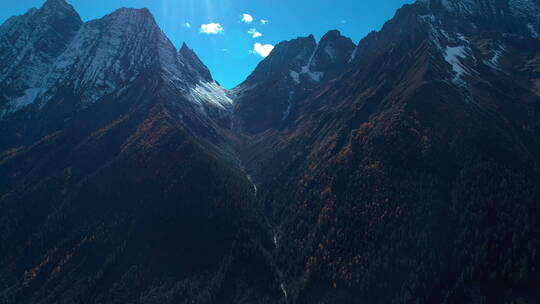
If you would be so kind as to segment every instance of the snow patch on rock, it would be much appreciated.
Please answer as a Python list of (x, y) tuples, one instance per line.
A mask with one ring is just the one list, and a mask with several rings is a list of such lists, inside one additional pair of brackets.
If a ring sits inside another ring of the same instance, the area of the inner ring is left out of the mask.
[(286, 302), (288, 301), (288, 296), (285, 284), (283, 283), (281, 283), (280, 286), (282, 292), (285, 298)]
[(291, 70), (290, 71), (290, 75), (292, 79), (296, 84), (300, 84), (301, 80), (300, 82), (300, 74), (298, 72)]
[(315, 64), (314, 59), (319, 47), (318, 44), (314, 51), (311, 55), (306, 65), (301, 68), (301, 70), (300, 74), (303, 75), (308, 75), (311, 80), (316, 82), (320, 82), (324, 76), (324, 72), (318, 72), (312, 71), (312, 68)]
[(462, 76), (466, 74), (466, 70), (464, 66), (461, 62), (461, 58), (462, 59), (466, 58), (466, 52), (464, 46), (458, 46), (454, 47), (447, 47), (445, 51), (445, 59), (452, 67), (452, 69), (456, 75), (454, 80), (461, 78)]
[(483, 62), (487, 64), (487, 65), (495, 69), (499, 69), (499, 65), (500, 59), (503, 55), (506, 50), (506, 49), (504, 45), (497, 45), (497, 47), (493, 49), (493, 53), (491, 59)]
[[(307, 76), (308, 81), (319, 82), (324, 78), (324, 72), (313, 71), (313, 67), (314, 67), (316, 63), (315, 57), (319, 48), (318, 45), (310, 56), (305, 65), (300, 68), (300, 71), (290, 70), (289, 75), (294, 82), (294, 83), (298, 85), (302, 82), (302, 76)], [(325, 50), (326, 53), (330, 52), (328, 56), (331, 56), (330, 53), (335, 57), (335, 50)], [(297, 58), (300, 59), (302, 58)]]
[(228, 96), (228, 92), (214, 81), (215, 82), (204, 82), (200, 81), (196, 86), (191, 89), (190, 95), (195, 102), (199, 104), (207, 104), (214, 105), (220, 108), (225, 109), (229, 109), (233, 103), (232, 99)]
[(472, 50), (469, 41), (461, 34), (457, 34), (457, 38), (449, 39), (450, 42), (458, 45), (453, 46), (445, 46), (443, 54), (445, 59), (447, 63), (451, 65), (454, 76), (452, 80), (455, 84), (457, 84), (461, 86), (465, 85), (464, 75), (465, 76), (476, 72), (471, 68), (465, 65), (464, 61), (469, 58), (471, 58), (476, 62), (472, 54)]
[(348, 63), (351, 63), (356, 57), (358, 49), (358, 46), (356, 46), (353, 51), (349, 60), (348, 59)]
[(336, 51), (334, 47), (330, 42), (325, 48), (324, 50), (327, 55), (334, 61), (336, 57)]
[(45, 90), (42, 88), (30, 88), (26, 90), (25, 89), (24, 95), (14, 99), (9, 102), (8, 101), (8, 105), (6, 113), (13, 113), (18, 111), (35, 102), (39, 96)]
[(290, 91), (289, 94), (288, 100), (288, 104), (286, 109), (283, 114), (282, 119), (282, 121), (286, 120), (289, 116), (292, 108), (292, 100), (294, 95), (294, 91)]

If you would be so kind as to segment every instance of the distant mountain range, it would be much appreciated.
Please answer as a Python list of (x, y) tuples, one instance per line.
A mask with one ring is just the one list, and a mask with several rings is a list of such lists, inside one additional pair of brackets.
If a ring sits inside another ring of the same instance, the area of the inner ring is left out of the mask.
[(185, 43), (178, 51), (158, 27), (148, 9), (120, 9), (98, 20), (84, 22), (66, 0), (48, 0), (42, 7), (9, 19), (0, 28), (0, 304), (120, 303), (340, 304), (345, 303), (459, 303), (532, 304), (540, 301), (540, 0), (419, 0), (398, 10), (394, 18), (356, 44), (336, 31), (330, 31), (318, 42), (312, 35), (279, 43), (239, 87), (226, 91), (212, 77), (209, 70)]

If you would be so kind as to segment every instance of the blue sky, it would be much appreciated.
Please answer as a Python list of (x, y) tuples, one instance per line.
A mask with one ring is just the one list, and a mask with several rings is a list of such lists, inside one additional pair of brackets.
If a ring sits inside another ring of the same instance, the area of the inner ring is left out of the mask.
[[(243, 81), (253, 70), (263, 57), (254, 50), (254, 44), (259, 43), (256, 49), (263, 54), (278, 42), (312, 34), (319, 40), (328, 30), (337, 29), (357, 43), (370, 31), (380, 29), (383, 23), (392, 17), (397, 9), (403, 5), (415, 1), (409, 0), (68, 0), (76, 9), (85, 21), (101, 17), (121, 7), (149, 8), (160, 26), (178, 48), (185, 41), (210, 69), (215, 79), (227, 88), (231, 88)], [(19, 15), (32, 7), (40, 7), (46, 0), (5, 0), (0, 2), (0, 23), (12, 15)], [(201, 31), (203, 25), (206, 33)]]

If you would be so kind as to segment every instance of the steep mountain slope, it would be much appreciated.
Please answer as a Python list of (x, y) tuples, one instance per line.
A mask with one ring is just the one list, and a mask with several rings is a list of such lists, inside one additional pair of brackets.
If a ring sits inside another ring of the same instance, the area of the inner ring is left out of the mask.
[(279, 302), (282, 298), (268, 251), (272, 246), (251, 186), (223, 136), (232, 104), (227, 94), (212, 78), (208, 70), (186, 45), (178, 52), (160, 30), (147, 10), (121, 9), (103, 18), (82, 24), (76, 12), (63, 0), (48, 0), (42, 8), (11, 19), (2, 26), (0, 35), (2, 71), (2, 91), (0, 131), (0, 299), (2, 303), (221, 303)]
[(242, 153), (244, 163), (258, 185), (258, 198), (263, 201), (275, 227), (276, 253), (289, 303), (538, 303), (540, 232), (538, 228), (540, 192), (540, 93), (538, 89), (540, 42), (537, 38), (539, 1), (458, 1), (432, 0), (406, 5), (378, 32), (374, 32), (361, 41), (349, 69), (336, 81), (320, 87), (295, 103), (297, 115), (284, 125), (251, 138)]

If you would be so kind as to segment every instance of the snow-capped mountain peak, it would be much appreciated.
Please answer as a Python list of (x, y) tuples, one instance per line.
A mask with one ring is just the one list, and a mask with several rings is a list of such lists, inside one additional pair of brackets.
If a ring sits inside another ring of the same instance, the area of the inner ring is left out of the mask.
[(3, 93), (0, 97), (0, 117), (7, 113), (16, 111), (34, 102), (43, 90), (41, 86), (45, 77), (56, 59), (66, 48), (81, 27), (82, 20), (72, 6), (61, 0), (49, 0), (39, 9), (31, 9), (26, 14), (10, 18), (0, 26), (0, 77), (0, 87)]
[(192, 102), (197, 106), (205, 103), (212, 107), (222, 108), (231, 103), (225, 91), (212, 79), (209, 71), (193, 52), (185, 44), (179, 52), (161, 30), (148, 9), (121, 8), (102, 18), (83, 23), (71, 5), (64, 0), (49, 0), (39, 9), (30, 11), (25, 15), (9, 20), (0, 27), (0, 62), (6, 68), (0, 72), (0, 79), (4, 80), (4, 86), (9, 87), (0, 98), (0, 116), (15, 112), (35, 104), (39, 110), (61, 92), (70, 91), (83, 108), (110, 94), (123, 91), (141, 76), (157, 72), (164, 81), (186, 96), (199, 96)]

